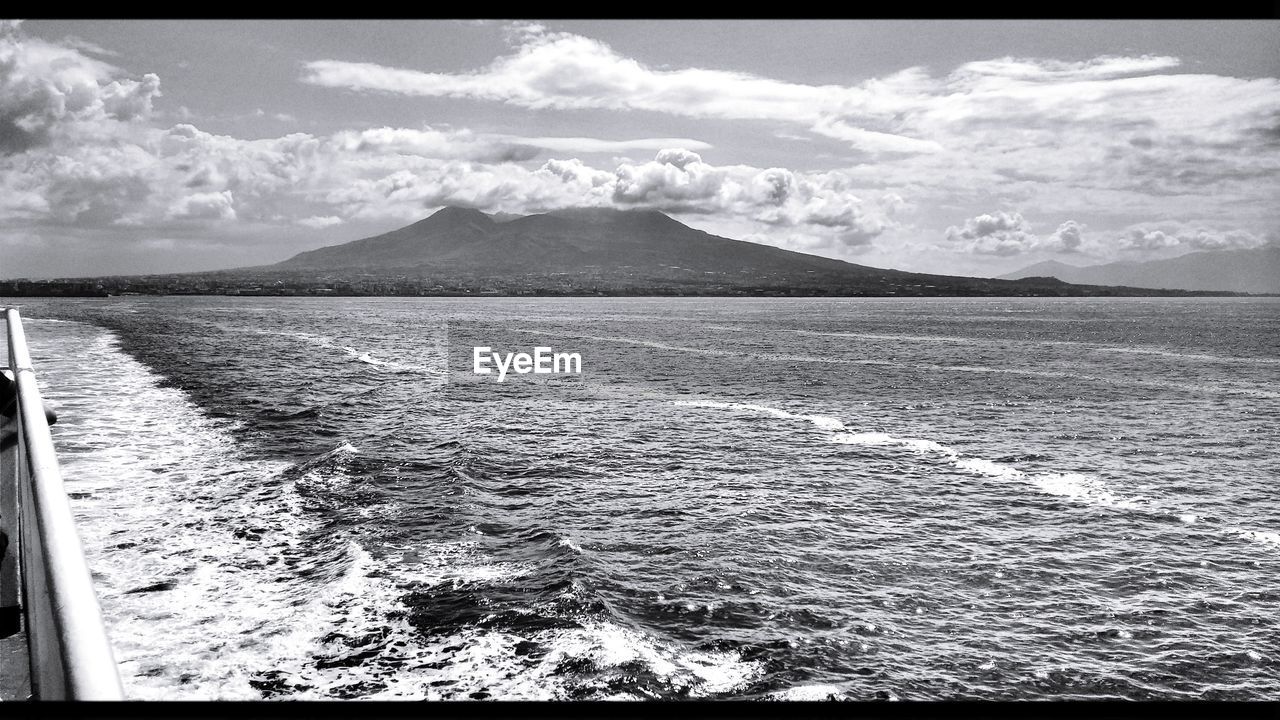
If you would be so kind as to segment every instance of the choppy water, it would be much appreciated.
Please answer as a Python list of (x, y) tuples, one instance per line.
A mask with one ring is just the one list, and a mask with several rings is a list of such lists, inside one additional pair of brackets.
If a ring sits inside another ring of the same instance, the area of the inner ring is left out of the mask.
[[(128, 695), (137, 698), (504, 698), (1277, 699), (1280, 695), (1280, 439), (1280, 302), (1236, 299), (1019, 299), (923, 300), (128, 298), (23, 302), (41, 385), (61, 417), (53, 431)], [(473, 339), (582, 352), (584, 376), (477, 382), (461, 375)]]

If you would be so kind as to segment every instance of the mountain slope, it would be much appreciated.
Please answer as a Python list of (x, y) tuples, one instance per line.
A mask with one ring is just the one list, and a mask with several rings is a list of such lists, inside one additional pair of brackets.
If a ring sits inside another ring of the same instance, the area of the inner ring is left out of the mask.
[(496, 222), (481, 211), (450, 207), (412, 225), (378, 236), (304, 252), (273, 266), (281, 269), (418, 268), (480, 272), (565, 273), (592, 267), (626, 269), (639, 273), (665, 275), (676, 269), (685, 272), (784, 275), (814, 271), (837, 274), (898, 272), (875, 269), (765, 245), (720, 237), (689, 227), (657, 211), (596, 209), (564, 210)]
[(714, 235), (687, 226), (657, 211), (590, 208), (568, 209), (521, 217), (488, 215), (473, 209), (447, 207), (420, 221), (388, 233), (302, 253), (272, 266), (238, 269), (239, 277), (257, 279), (264, 288), (301, 290), (324, 283), (338, 283), (329, 289), (368, 287), (372, 293), (597, 294), (813, 295), (880, 296), (1157, 295), (1161, 292), (1138, 289), (1076, 286), (1048, 277), (1013, 280), (935, 275), (872, 267)]
[(1246, 250), (1197, 252), (1173, 258), (1146, 262), (1118, 262), (1092, 266), (1078, 267), (1051, 260), (1035, 264), (1000, 278), (1014, 280), (1038, 276), (1051, 276), (1067, 282), (1098, 285), (1121, 285), (1134, 287), (1266, 293), (1280, 293), (1280, 245)]

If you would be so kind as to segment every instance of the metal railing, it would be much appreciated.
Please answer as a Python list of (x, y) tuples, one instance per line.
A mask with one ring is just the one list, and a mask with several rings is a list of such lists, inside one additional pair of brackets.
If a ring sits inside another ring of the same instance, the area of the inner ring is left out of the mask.
[(9, 542), (18, 548), (23, 613), (28, 641), (32, 698), (40, 700), (122, 700), (119, 676), (61, 476), (40, 391), (37, 383), (17, 308), (5, 309), (10, 373), (14, 375), (16, 394), (17, 457), (15, 478), (0, 478), (0, 482), (16, 482), (18, 532)]

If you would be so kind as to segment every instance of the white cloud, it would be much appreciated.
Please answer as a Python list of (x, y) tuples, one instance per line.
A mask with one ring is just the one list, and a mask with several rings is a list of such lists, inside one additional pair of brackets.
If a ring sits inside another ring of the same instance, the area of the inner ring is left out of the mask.
[(1029, 228), (1021, 214), (998, 211), (994, 213), (981, 215), (965, 220), (962, 226), (949, 226), (946, 231), (946, 237), (949, 241), (960, 243), (964, 251), (978, 254), (1009, 255), (1022, 253), (1028, 250), (1035, 241), (1035, 236), (1029, 232)]
[(229, 190), (218, 192), (194, 193), (180, 197), (170, 205), (167, 214), (168, 219), (222, 220), (236, 220), (236, 214), (233, 195)]
[(847, 142), (854, 148), (872, 153), (937, 153), (943, 151), (944, 147), (934, 140), (924, 140), (888, 133), (872, 131), (853, 126), (844, 121), (828, 118), (819, 120), (810, 128), (813, 132)]
[(1055, 232), (1041, 242), (1039, 246), (1044, 249), (1066, 253), (1078, 252), (1083, 243), (1083, 233), (1085, 226), (1073, 220), (1068, 220), (1060, 225)]
[(1039, 82), (1052, 82), (1103, 79), (1126, 75), (1144, 74), (1176, 68), (1182, 63), (1176, 57), (1144, 55), (1140, 57), (1105, 56), (1077, 62), (1046, 59), (1020, 59), (1011, 57), (967, 63), (959, 67), (954, 74), (959, 77), (992, 77)]
[(514, 143), (532, 146), (556, 152), (605, 153), (619, 153), (635, 151), (653, 151), (671, 147), (679, 147), (695, 151), (712, 149), (712, 144), (696, 140), (680, 138), (644, 138), (625, 140), (611, 140), (583, 137), (530, 137), (504, 136)]
[(949, 226), (946, 232), (950, 250), (968, 254), (1003, 256), (1011, 256), (1037, 252), (1055, 254), (1083, 253), (1102, 258), (1115, 258), (1119, 252), (1150, 257), (1161, 257), (1196, 250), (1228, 250), (1260, 247), (1268, 242), (1266, 238), (1241, 229), (1219, 230), (1173, 222), (1138, 224), (1127, 228), (1117, 235), (1093, 233), (1085, 236), (1086, 226), (1073, 220), (1064, 221), (1052, 234), (1039, 235), (1031, 231), (1031, 226), (1020, 213), (999, 211), (968, 219), (960, 226)]
[(955, 165), (949, 151), (959, 150), (1032, 164), (1036, 158), (1051, 161), (1052, 169), (1097, 175), (1103, 166), (1090, 154), (1073, 150), (1141, 133), (1162, 138), (1177, 134), (1214, 143), (1247, 140), (1252, 133), (1274, 127), (1280, 108), (1280, 80), (1273, 78), (1246, 79), (1194, 74), (1158, 74), (1180, 67), (1179, 59), (1165, 56), (1104, 56), (1082, 61), (1006, 57), (967, 63), (940, 77), (916, 67), (854, 85), (810, 85), (733, 72), (695, 68), (655, 69), (623, 56), (597, 40), (527, 24), (511, 35), (516, 49), (475, 72), (438, 73), (332, 60), (307, 62), (302, 80), (320, 86), (431, 97), (463, 97), (541, 109), (595, 109), (649, 111), (699, 118), (766, 120), (799, 126), (874, 155), (948, 155), (937, 162)]
[(468, 130), (444, 131), (426, 127), (419, 129), (382, 127), (360, 131), (340, 131), (330, 139), (340, 150), (348, 152), (386, 152), (417, 155), (434, 158), (463, 158), (487, 162), (503, 162), (527, 160), (537, 155), (537, 149), (525, 144), (510, 141), (500, 137), (478, 136)]
[(654, 151), (669, 147), (679, 147), (694, 150), (707, 150), (713, 146), (702, 141), (678, 138), (643, 138), (620, 140), (609, 140), (586, 137), (527, 137), (503, 134), (476, 134), (467, 129), (437, 129), (426, 126), (419, 129), (383, 127), (358, 131), (340, 131), (331, 138), (342, 150), (354, 152), (386, 152), (419, 155), (424, 157), (474, 160), (484, 162), (519, 162), (532, 159), (544, 151), (576, 153), (618, 153), (642, 150)]
[(111, 57), (117, 57), (122, 54), (113, 50), (106, 49), (96, 44), (74, 35), (68, 35), (61, 40), (58, 44), (66, 47), (73, 48), (81, 52), (88, 53), (94, 55), (101, 55)]
[(710, 209), (723, 204), (715, 199), (725, 187), (726, 172), (705, 163), (698, 154), (684, 149), (664, 149), (659, 152), (654, 160), (640, 165), (624, 164), (617, 167), (612, 199), (622, 204), (641, 204), (669, 208)]
[(962, 252), (983, 255), (1010, 256), (1039, 251), (1065, 254), (1081, 252), (1086, 246), (1085, 230), (1086, 226), (1074, 220), (1068, 220), (1060, 224), (1054, 232), (1048, 235), (1038, 235), (1031, 231), (1031, 226), (1020, 213), (998, 211), (968, 219), (960, 226), (949, 226), (945, 232), (947, 240), (955, 244), (952, 248)]
[(501, 57), (481, 71), (458, 74), (435, 73), (334, 60), (319, 60), (306, 63), (303, 81), (321, 86), (431, 97), (462, 97), (503, 102), (536, 109), (579, 109), (644, 110), (696, 117), (773, 120), (815, 126), (815, 131), (874, 148), (888, 145), (893, 152), (935, 151), (936, 144), (904, 138), (896, 141), (889, 132), (873, 132), (841, 124), (842, 113), (872, 99), (868, 90), (854, 87), (802, 85), (734, 72), (698, 69), (657, 70), (620, 55), (600, 41), (567, 33), (549, 33), (539, 26), (524, 26), (514, 39), (521, 44), (513, 54)]
[(1119, 238), (1117, 246), (1120, 251), (1140, 252), (1176, 249), (1195, 251), (1249, 249), (1265, 246), (1268, 242), (1267, 237), (1238, 229), (1225, 231), (1196, 226), (1168, 222), (1153, 224), (1142, 224), (1128, 228)]
[[(179, 125), (161, 126), (182, 111), (161, 106), (160, 79), (152, 74), (130, 76), (74, 46), (23, 37), (15, 24), (0, 25), (0, 235), (24, 238), (39, 227), (65, 232), (104, 228), (211, 243), (228, 229), (264, 225), (300, 233), (344, 223), (412, 221), (447, 203), (518, 214), (581, 206), (655, 208), (722, 232), (798, 249), (840, 255), (929, 245), (958, 257), (993, 262), (1027, 253), (1130, 256), (1255, 246), (1277, 222), (1274, 198), (1280, 195), (1280, 80), (1163, 73), (1178, 66), (1174, 57), (1107, 57), (1077, 62), (1007, 58), (966, 64), (941, 74), (914, 67), (855, 85), (808, 85), (719, 70), (650, 68), (594, 40), (527, 25), (511, 30), (515, 50), (472, 73), (439, 74), (332, 61), (308, 63), (305, 78), (314, 84), (412, 95), (463, 97), (542, 109), (602, 108), (751, 123), (765, 139), (800, 131), (814, 141), (808, 164), (839, 141), (856, 151), (817, 170), (733, 164), (732, 148), (689, 138), (532, 137), (446, 126), (378, 127), (250, 140), (201, 131), (189, 114)], [(1037, 234), (1026, 218), (1069, 219)], [(726, 136), (712, 123), (698, 124), (714, 139)], [(1165, 218), (1161, 223), (1130, 224), (1136, 218)]]
[(121, 71), (107, 63), (85, 56), (76, 49), (22, 36), (17, 23), (0, 23), (0, 155), (16, 153), (49, 144), (55, 131), (80, 129), (87, 132), (101, 131), (103, 125), (146, 118), (152, 111), (152, 100), (160, 94), (158, 76), (149, 73), (140, 80), (121, 79)]
[(334, 216), (310, 216), (297, 221), (298, 224), (315, 229), (321, 229), (342, 224), (344, 222), (341, 218)]

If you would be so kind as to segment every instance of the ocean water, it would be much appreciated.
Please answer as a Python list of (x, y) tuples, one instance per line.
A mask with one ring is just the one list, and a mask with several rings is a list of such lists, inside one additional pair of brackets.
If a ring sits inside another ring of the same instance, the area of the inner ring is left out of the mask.
[[(675, 699), (1280, 699), (1280, 303), (1273, 299), (334, 299), (139, 298), (19, 300), (43, 391), (60, 415), (53, 433), (128, 697), (145, 699)], [(582, 355), (582, 375), (485, 377), (469, 373), (473, 345), (527, 351), (538, 344)]]

